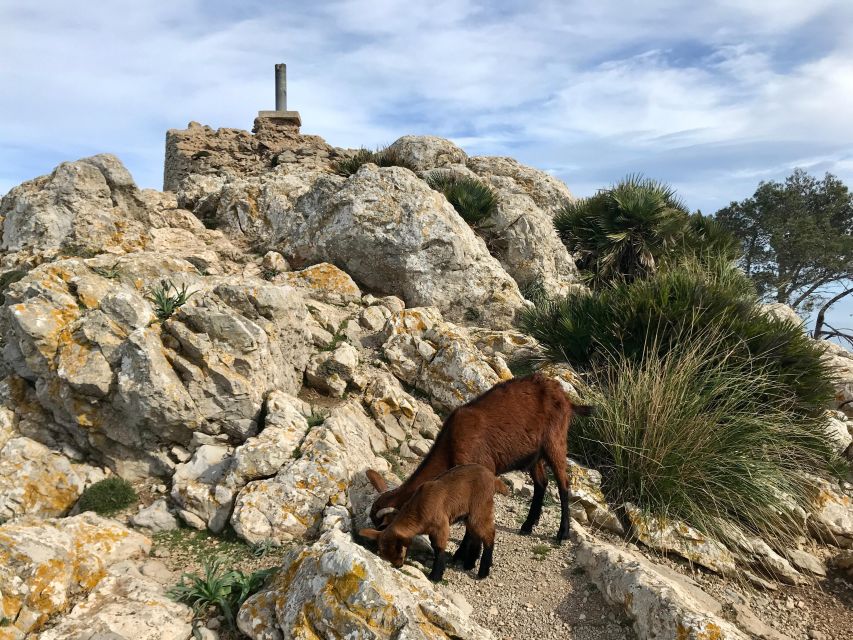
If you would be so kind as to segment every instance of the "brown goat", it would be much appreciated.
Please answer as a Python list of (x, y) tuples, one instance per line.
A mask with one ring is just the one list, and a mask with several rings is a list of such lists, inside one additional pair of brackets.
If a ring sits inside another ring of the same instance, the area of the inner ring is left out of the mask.
[(502, 481), (486, 468), (476, 463), (453, 467), (433, 480), (422, 483), (385, 529), (362, 529), (359, 534), (369, 539), (378, 540), (379, 555), (399, 569), (404, 563), (408, 548), (416, 535), (428, 534), (434, 553), (434, 563), (429, 578), (434, 581), (441, 580), (446, 564), (446, 548), (452, 523), (464, 520), (466, 531), (460, 555), (464, 555), (465, 569), (473, 568), (482, 548), (478, 578), (485, 578), (489, 573), (492, 562), (495, 535), (494, 516), (494, 491), (507, 495), (508, 491)]
[[(480, 464), (496, 475), (515, 470), (528, 470), (533, 478), (534, 492), (529, 514), (521, 529), (521, 534), (530, 534), (540, 517), (548, 480), (545, 462), (551, 467), (558, 485), (561, 504), (561, 519), (556, 540), (561, 541), (567, 537), (569, 528), (568, 503), (567, 442), (569, 424), (573, 414), (590, 415), (591, 407), (573, 404), (558, 381), (537, 374), (499, 384), (468, 403), (456, 409), (447, 417), (433, 446), (411, 476), (399, 487), (389, 491), (383, 478), (373, 470), (366, 472), (370, 481), (381, 494), (372, 506), (370, 516), (375, 526), (383, 527), (421, 485), (457, 465)], [(460, 551), (469, 543), (465, 540)]]

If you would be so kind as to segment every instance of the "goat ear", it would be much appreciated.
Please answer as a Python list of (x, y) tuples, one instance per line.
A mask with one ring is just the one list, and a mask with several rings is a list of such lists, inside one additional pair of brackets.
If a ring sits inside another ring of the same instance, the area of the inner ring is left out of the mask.
[(379, 537), (381, 532), (375, 529), (370, 528), (366, 528), (359, 531), (359, 535), (364, 538), (371, 540), (377, 540)]
[(368, 469), (366, 472), (366, 476), (370, 482), (379, 493), (383, 493), (388, 490), (386, 481), (379, 473), (372, 469)]

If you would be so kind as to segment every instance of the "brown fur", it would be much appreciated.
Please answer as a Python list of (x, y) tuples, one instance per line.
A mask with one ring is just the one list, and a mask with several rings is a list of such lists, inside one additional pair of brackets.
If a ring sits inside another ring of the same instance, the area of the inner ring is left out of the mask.
[(397, 567), (402, 567), (408, 548), (416, 535), (428, 534), (436, 556), (429, 579), (440, 580), (446, 563), (445, 551), (452, 523), (462, 520), (466, 522), (466, 568), (473, 568), (481, 543), (484, 549), (478, 577), (485, 578), (490, 570), (495, 533), (494, 518), (494, 494), (496, 490), (504, 495), (508, 492), (504, 483), (485, 467), (475, 464), (469, 464), (456, 467), (421, 485), (384, 530), (364, 529), (360, 532), (363, 537), (378, 540), (379, 555)]
[(550, 466), (557, 481), (561, 499), (562, 518), (557, 538), (563, 540), (568, 532), (567, 434), (572, 414), (589, 415), (591, 407), (573, 405), (558, 381), (536, 374), (499, 384), (475, 399), (453, 411), (445, 421), (435, 443), (417, 469), (401, 486), (389, 491), (379, 474), (370, 471), (368, 477), (381, 494), (371, 508), (371, 518), (376, 526), (386, 525), (392, 514), (385, 510), (400, 508), (422, 484), (457, 465), (480, 464), (496, 475), (519, 469), (529, 470), (536, 486), (530, 512), (522, 528), (522, 533), (530, 533), (539, 518), (548, 478), (545, 463)]

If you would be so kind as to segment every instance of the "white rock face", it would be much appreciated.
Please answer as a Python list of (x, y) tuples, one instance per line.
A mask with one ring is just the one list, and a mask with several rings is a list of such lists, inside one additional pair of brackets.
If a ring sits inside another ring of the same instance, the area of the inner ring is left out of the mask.
[(107, 568), (118, 562), (147, 555), (152, 543), (149, 539), (114, 522), (89, 512), (69, 518), (46, 520), (24, 518), (0, 527), (0, 611), (12, 621), (11, 630), (24, 634), (37, 631), (51, 616), (66, 609), (71, 599), (88, 593), (105, 577)]
[[(178, 465), (172, 479), (172, 499), (185, 511), (193, 514), (203, 522), (205, 527), (215, 532), (221, 531), (227, 523), (234, 500), (234, 491), (221, 482), (231, 467), (232, 459), (232, 449), (223, 445), (201, 445), (194, 453), (191, 459), (186, 463)], [(192, 527), (198, 522), (194, 517), (186, 521)]]
[(616, 514), (610, 508), (601, 489), (601, 473), (583, 466), (573, 460), (569, 459), (569, 494), (571, 502), (578, 503), (582, 508), (585, 521), (595, 526), (620, 534), (624, 534), (624, 528)]
[(106, 575), (83, 602), (79, 603), (55, 626), (41, 634), (42, 640), (77, 640), (81, 638), (108, 638), (112, 640), (187, 640), (192, 634), (192, 611), (188, 606), (175, 602), (165, 595), (163, 586), (156, 581), (143, 575), (132, 562), (123, 562), (112, 566)]
[(439, 591), (421, 574), (406, 568), (398, 571), (366, 549), (354, 543), (349, 535), (332, 529), (311, 546), (291, 553), (283, 562), (286, 569), (280, 572), (267, 590), (250, 597), (240, 610), (238, 620), (240, 630), (254, 640), (284, 640), (290, 638), (358, 638), (424, 640), (487, 640), (493, 637), (491, 632), (468, 620), (467, 615)]
[(577, 525), (572, 524), (572, 538), (576, 546), (577, 561), (608, 601), (623, 608), (633, 622), (633, 628), (639, 638), (713, 638), (721, 640), (746, 640), (751, 637), (723, 618), (721, 604), (703, 591), (691, 580), (663, 566), (652, 563), (639, 554), (593, 538)]
[(370, 441), (383, 438), (358, 401), (350, 400), (332, 411), (322, 424), (309, 430), (291, 459), (281, 467), (275, 477), (248, 483), (236, 498), (231, 523), (237, 533), (251, 544), (270, 539), (278, 544), (315, 535), (319, 532), (324, 509), (329, 505), (345, 505), (354, 503), (353, 489), (349, 485), (356, 475), (370, 468), (385, 469), (388, 463), (374, 455)]
[(139, 528), (147, 529), (154, 533), (164, 531), (170, 531), (178, 528), (178, 522), (174, 515), (169, 511), (167, 501), (162, 498), (157, 500), (147, 507), (139, 510), (138, 513), (131, 517), (130, 521), (133, 526)]
[(808, 527), (817, 538), (829, 544), (853, 550), (853, 500), (840, 492), (828, 482), (813, 477), (818, 488), (813, 503), (813, 511), (808, 521)]
[[(296, 392), (310, 352), (306, 326), (309, 315), (302, 296), (295, 289), (258, 280), (204, 278), (188, 262), (141, 252), (113, 261), (120, 275), (104, 274), (99, 261), (61, 260), (36, 269), (6, 292), (7, 305), (0, 310), (0, 323), (6, 326), (4, 360), (22, 377), (36, 383), (38, 400), (84, 449), (95, 449), (119, 474), (130, 477), (168, 471), (168, 462), (156, 452), (169, 443), (187, 444), (193, 430), (226, 434), (241, 441), (254, 432), (265, 393), (272, 389)], [(156, 324), (151, 303), (142, 296), (167, 278), (186, 285), (195, 295), (169, 319)]]
[(853, 354), (839, 345), (828, 341), (824, 341), (827, 350), (825, 356), (829, 364), (835, 371), (837, 378), (835, 385), (835, 406), (842, 410), (846, 415), (853, 417)]
[(384, 330), (388, 337), (382, 348), (390, 370), (398, 378), (428, 394), (435, 406), (448, 410), (465, 403), (500, 382), (513, 377), (503, 358), (498, 352), (489, 357), (477, 348), (465, 329), (443, 320), (439, 311), (434, 308), (415, 308), (404, 310), (392, 316)]
[(464, 151), (449, 140), (434, 136), (422, 136), (408, 135), (400, 138), (391, 144), (389, 148), (396, 152), (406, 161), (413, 166), (415, 171), (424, 171), (434, 168), (457, 164), (465, 164), (468, 157)]
[(468, 159), (467, 167), (491, 186), (498, 195), (497, 211), (488, 221), (487, 235), (492, 238), (496, 257), (522, 288), (539, 283), (549, 295), (565, 296), (577, 288), (578, 273), (574, 262), (553, 226), (553, 218), (560, 208), (574, 199), (566, 185), (556, 178), (542, 171), (522, 165), (512, 158), (479, 156)]

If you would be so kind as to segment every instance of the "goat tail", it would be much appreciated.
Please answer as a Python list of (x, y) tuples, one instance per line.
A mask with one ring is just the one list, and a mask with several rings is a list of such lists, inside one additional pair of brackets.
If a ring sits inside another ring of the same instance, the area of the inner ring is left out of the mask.
[(499, 477), (495, 477), (494, 486), (496, 492), (506, 496), (509, 495), (509, 490), (507, 486)]
[(594, 415), (595, 411), (595, 407), (591, 405), (573, 405), (573, 413), (576, 415), (587, 417)]

